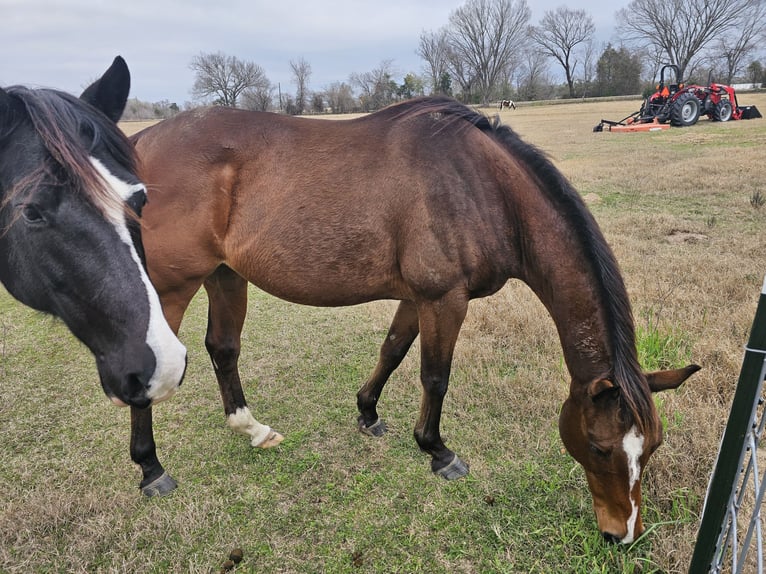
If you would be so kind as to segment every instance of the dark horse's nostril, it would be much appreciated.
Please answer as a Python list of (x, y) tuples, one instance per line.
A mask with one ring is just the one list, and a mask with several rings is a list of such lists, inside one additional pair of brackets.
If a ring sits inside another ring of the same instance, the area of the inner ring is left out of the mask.
[(128, 396), (128, 404), (138, 408), (146, 408), (151, 404), (151, 400), (147, 395), (147, 389), (146, 384), (142, 381), (146, 378), (140, 374), (131, 374), (128, 378), (126, 391)]
[(615, 544), (619, 543), (621, 539), (617, 536), (613, 534), (606, 532), (602, 532), (602, 535), (605, 540), (609, 543)]

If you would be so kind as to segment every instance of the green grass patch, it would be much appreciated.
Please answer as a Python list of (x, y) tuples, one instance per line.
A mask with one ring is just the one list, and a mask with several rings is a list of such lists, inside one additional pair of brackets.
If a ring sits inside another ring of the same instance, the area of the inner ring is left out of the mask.
[[(555, 330), (541, 305), (525, 290), (510, 285), (488, 301), (473, 303), (458, 344), (442, 420), (444, 440), (472, 467), (468, 478), (450, 484), (430, 474), (429, 457), (419, 451), (412, 436), (420, 401), (417, 345), (388, 383), (378, 408), (390, 431), (378, 441), (356, 431), (356, 392), (372, 370), (394, 308), (388, 302), (346, 309), (319, 309), (290, 305), (251, 288), (240, 368), (247, 398), (255, 417), (286, 435), (279, 448), (263, 452), (227, 429), (216, 383), (203, 343), (207, 304), (203, 294), (193, 300), (180, 331), (190, 358), (186, 381), (176, 397), (154, 409), (155, 433), (160, 458), (180, 486), (169, 498), (148, 501), (139, 495), (140, 471), (129, 461), (129, 412), (112, 407), (100, 389), (92, 357), (59, 322), (34, 313), (0, 292), (0, 573), (88, 572), (217, 573), (233, 547), (243, 548), (244, 559), (234, 572), (267, 574), (336, 573), (686, 573), (699, 515), (765, 268), (763, 237), (766, 209), (752, 207), (749, 200), (761, 180), (764, 120), (670, 130), (661, 134), (594, 134), (590, 129), (602, 118), (623, 118), (638, 102), (525, 107), (501, 115), (526, 139), (545, 150), (580, 191), (598, 195), (592, 209), (622, 267), (634, 310), (650, 309), (651, 317), (638, 313), (637, 337), (640, 362), (647, 371), (698, 362), (704, 369), (680, 389), (657, 395), (658, 409), (666, 427), (665, 443), (651, 459), (643, 481), (643, 517), (648, 533), (627, 548), (605, 544), (599, 534), (583, 470), (564, 451), (557, 433), (557, 416), (569, 384)], [(695, 232), (702, 237), (679, 243), (669, 241), (672, 230)]]

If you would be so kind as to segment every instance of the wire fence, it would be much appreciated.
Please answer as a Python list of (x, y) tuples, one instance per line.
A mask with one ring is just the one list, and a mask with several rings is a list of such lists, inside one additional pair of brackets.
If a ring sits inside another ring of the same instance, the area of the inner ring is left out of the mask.
[(761, 473), (763, 465), (759, 464), (759, 445), (766, 426), (766, 411), (764, 407), (763, 386), (766, 375), (766, 277), (755, 315), (728, 421), (721, 442), (716, 463), (710, 480), (697, 539), (688, 574), (719, 573), (763, 573), (763, 546), (761, 516), (761, 507), (766, 491), (766, 472)]

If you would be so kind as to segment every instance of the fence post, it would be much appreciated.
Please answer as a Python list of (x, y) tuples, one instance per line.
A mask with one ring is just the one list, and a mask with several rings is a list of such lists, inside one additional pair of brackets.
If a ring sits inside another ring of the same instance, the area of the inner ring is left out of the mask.
[(766, 278), (765, 278), (758, 304), (731, 408), (729, 417), (719, 449), (718, 457), (709, 485), (695, 547), (689, 569), (689, 574), (709, 573), (717, 552), (725, 552), (725, 548), (719, 548), (722, 531), (726, 525), (730, 505), (738, 483), (738, 477), (748, 445), (745, 440), (752, 427), (760, 397), (766, 360)]

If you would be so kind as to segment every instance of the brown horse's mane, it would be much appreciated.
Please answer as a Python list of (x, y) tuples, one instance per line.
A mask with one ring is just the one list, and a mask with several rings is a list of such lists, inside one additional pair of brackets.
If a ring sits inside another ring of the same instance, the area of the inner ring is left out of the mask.
[[(89, 159), (97, 146), (104, 146), (108, 154), (130, 173), (136, 172), (136, 158), (134, 149), (117, 125), (86, 102), (67, 93), (49, 89), (30, 89), (23, 86), (13, 86), (4, 90), (21, 102), (34, 128), (50, 156), (50, 160), (35, 172), (24, 177), (2, 201), (2, 205), (6, 204), (13, 196), (33, 187), (43, 181), (49, 182), (69, 183), (102, 211), (112, 208), (123, 209), (123, 203), (105, 183)], [(8, 134), (14, 129), (16, 122), (11, 122), (3, 131)]]
[(583, 248), (600, 292), (612, 344), (613, 360), (613, 372), (604, 374), (620, 387), (623, 413), (642, 430), (653, 423), (651, 393), (637, 358), (633, 317), (628, 295), (616, 259), (580, 195), (540, 149), (523, 141), (509, 126), (501, 124), (498, 116), (493, 120), (448, 97), (417, 98), (383, 111), (398, 118), (426, 113), (439, 114), (450, 123), (461, 122), (467, 128), (471, 126), (482, 131), (500, 143), (516, 158), (522, 162), (537, 180), (548, 199), (570, 222)]

